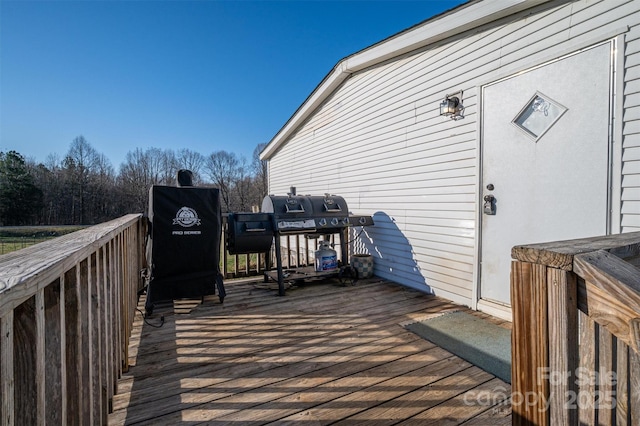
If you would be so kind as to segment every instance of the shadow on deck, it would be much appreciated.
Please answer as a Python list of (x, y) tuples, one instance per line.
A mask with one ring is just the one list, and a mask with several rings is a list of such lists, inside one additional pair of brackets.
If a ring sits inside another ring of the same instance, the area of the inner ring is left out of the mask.
[[(109, 415), (109, 424), (146, 424), (163, 425), (186, 424), (229, 425), (296, 424), (400, 424), (404, 425), (447, 424), (511, 424), (510, 385), (406, 330), (401, 324), (418, 320), (447, 311), (467, 309), (440, 298), (423, 294), (377, 278), (361, 281), (355, 286), (342, 287), (337, 282), (310, 283), (288, 290), (285, 297), (278, 297), (276, 290), (254, 280), (226, 282), (227, 296), (223, 305), (213, 296), (204, 300), (184, 300), (157, 307), (146, 325), (140, 313), (136, 315), (130, 345), (130, 370), (118, 381), (118, 393), (113, 400), (113, 413)], [(162, 315), (166, 321), (161, 328), (154, 328)]]

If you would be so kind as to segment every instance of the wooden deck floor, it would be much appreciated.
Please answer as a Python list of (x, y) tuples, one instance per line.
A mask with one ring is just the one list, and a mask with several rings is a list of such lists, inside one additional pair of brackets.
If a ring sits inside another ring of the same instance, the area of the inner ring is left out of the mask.
[(505, 399), (510, 393), (510, 385), (406, 330), (402, 324), (453, 310), (466, 309), (442, 299), (417, 292), (377, 278), (359, 281), (355, 286), (342, 287), (336, 282), (310, 283), (289, 290), (283, 298), (260, 282), (226, 282), (227, 296), (222, 306), (216, 296), (204, 301), (179, 301), (156, 308), (149, 322), (156, 326), (163, 315), (166, 321), (160, 329), (143, 323), (141, 314), (136, 317), (130, 349), (130, 370), (120, 379), (109, 424), (139, 424), (170, 425), (181, 424), (232, 425), (293, 424), (298, 425), (333, 424), (400, 425), (451, 424), (497, 425), (511, 423), (511, 409)]

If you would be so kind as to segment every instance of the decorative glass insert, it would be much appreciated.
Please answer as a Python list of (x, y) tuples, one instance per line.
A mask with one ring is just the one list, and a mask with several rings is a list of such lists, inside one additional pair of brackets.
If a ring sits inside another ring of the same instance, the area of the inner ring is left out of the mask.
[(547, 96), (537, 92), (518, 114), (512, 122), (520, 129), (537, 142), (555, 123), (568, 109)]

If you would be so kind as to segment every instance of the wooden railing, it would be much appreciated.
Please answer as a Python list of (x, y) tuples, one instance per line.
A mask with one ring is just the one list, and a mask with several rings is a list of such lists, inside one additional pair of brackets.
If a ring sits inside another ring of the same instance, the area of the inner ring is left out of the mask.
[(138, 293), (143, 283), (139, 274), (144, 264), (144, 223), (139, 215), (130, 215), (51, 240), (0, 257), (0, 424), (5, 425), (83, 425), (106, 424), (112, 398), (117, 389), (117, 380), (128, 367), (128, 346)]
[[(0, 425), (50, 424), (71, 425), (106, 424), (113, 396), (117, 391), (117, 381), (128, 368), (128, 346), (139, 293), (144, 287), (146, 219), (136, 213), (0, 256)], [(222, 250), (221, 269), (225, 278), (262, 274), (274, 264), (273, 253), (230, 256), (226, 250), (225, 234), (223, 231), (221, 244)], [(303, 235), (282, 236), (283, 267), (288, 268), (313, 264), (311, 253), (317, 249), (317, 241), (305, 239)]]
[(640, 419), (640, 257), (640, 232), (605, 237), (514, 247), (512, 253), (511, 292), (513, 317), (512, 352), (512, 424), (559, 425), (640, 425)]

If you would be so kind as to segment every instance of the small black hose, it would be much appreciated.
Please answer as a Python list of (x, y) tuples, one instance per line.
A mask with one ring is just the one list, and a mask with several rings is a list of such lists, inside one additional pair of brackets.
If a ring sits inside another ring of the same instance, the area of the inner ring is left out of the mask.
[(150, 323), (147, 319), (145, 315), (140, 309), (136, 308), (138, 312), (140, 312), (145, 323), (146, 324), (152, 327), (157, 328), (161, 328), (164, 324), (165, 320), (163, 314), (160, 318), (160, 325), (155, 325)]

